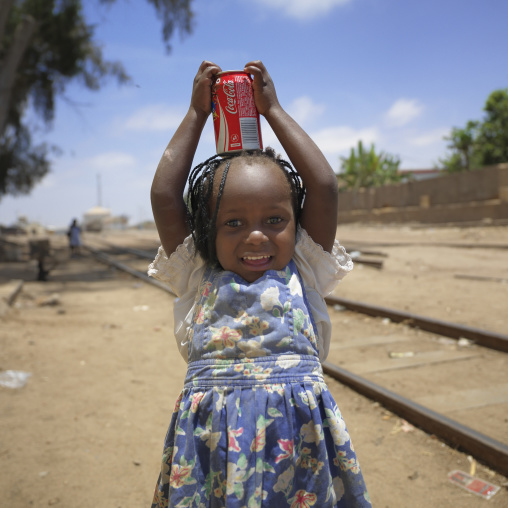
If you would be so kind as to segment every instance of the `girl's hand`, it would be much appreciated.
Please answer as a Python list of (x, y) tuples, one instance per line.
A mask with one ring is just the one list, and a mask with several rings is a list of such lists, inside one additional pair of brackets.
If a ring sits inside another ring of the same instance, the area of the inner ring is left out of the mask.
[(191, 101), (191, 107), (200, 113), (204, 113), (207, 117), (211, 112), (211, 87), (214, 81), (214, 77), (217, 73), (221, 72), (221, 68), (215, 64), (209, 61), (203, 61), (200, 66), (193, 83), (193, 87)]
[(253, 75), (253, 84), (254, 98), (257, 110), (262, 115), (266, 117), (272, 108), (280, 108), (280, 107), (273, 82), (263, 63), (259, 60), (250, 62), (245, 65), (244, 71), (252, 75)]

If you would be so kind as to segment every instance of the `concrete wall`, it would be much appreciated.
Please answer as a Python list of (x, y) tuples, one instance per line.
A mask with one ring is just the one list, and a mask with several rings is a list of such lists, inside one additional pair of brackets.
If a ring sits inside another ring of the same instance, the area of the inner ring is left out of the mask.
[(380, 187), (339, 193), (339, 223), (362, 221), (387, 222), (405, 222), (410, 221), (436, 223), (447, 222), (474, 221), (488, 219), (508, 219), (508, 162), (474, 171), (440, 176), (435, 178)]

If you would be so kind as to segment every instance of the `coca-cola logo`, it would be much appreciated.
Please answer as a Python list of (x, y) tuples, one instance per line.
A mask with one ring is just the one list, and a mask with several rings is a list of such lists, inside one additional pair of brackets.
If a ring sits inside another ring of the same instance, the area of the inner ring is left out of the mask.
[(236, 102), (235, 83), (231, 80), (223, 82), (223, 91), (226, 96), (227, 104), (225, 108), (229, 113), (233, 114), (237, 114)]

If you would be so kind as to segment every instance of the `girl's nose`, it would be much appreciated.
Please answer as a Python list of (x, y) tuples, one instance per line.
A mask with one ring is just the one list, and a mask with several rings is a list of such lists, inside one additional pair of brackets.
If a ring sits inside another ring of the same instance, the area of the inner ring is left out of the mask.
[(251, 244), (255, 244), (257, 245), (268, 241), (268, 237), (261, 230), (257, 229), (254, 229), (249, 232), (246, 242)]

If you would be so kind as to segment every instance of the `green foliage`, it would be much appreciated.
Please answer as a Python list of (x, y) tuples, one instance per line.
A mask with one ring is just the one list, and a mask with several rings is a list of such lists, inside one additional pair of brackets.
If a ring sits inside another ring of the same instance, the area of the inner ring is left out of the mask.
[(346, 188), (353, 189), (357, 189), (363, 187), (376, 187), (391, 183), (396, 183), (406, 178), (399, 173), (399, 166), (400, 162), (399, 157), (383, 153), (376, 154), (374, 144), (372, 144), (369, 150), (365, 150), (361, 141), (359, 140), (357, 150), (352, 148), (349, 157), (341, 157), (341, 171), (339, 174), (339, 181), (343, 182)]
[(27, 129), (20, 125), (16, 132), (11, 131), (10, 135), (5, 133), (0, 142), (0, 196), (8, 194), (12, 195), (25, 194), (29, 193), (35, 183), (39, 181), (46, 175), (49, 170), (49, 162), (47, 158), (48, 151), (48, 147), (44, 144), (35, 147), (31, 146), (31, 138)]
[(49, 122), (53, 119), (55, 96), (63, 91), (71, 79), (78, 78), (89, 89), (98, 90), (105, 77), (114, 76), (121, 82), (127, 81), (127, 76), (121, 64), (117, 62), (108, 62), (103, 59), (101, 48), (93, 42), (93, 27), (85, 23), (80, 0), (59, 1), (55, 0), (25, 0), (14, 5), (7, 28), (6, 39), (10, 37), (23, 17), (30, 16), (37, 22), (37, 30), (17, 70), (15, 96), (12, 102), (15, 118), (11, 118), (15, 125), (19, 120), (28, 99), (32, 101), (37, 112), (41, 114), (45, 121)]
[(449, 141), (448, 148), (452, 151), (448, 158), (440, 160), (441, 163), (446, 172), (452, 173), (476, 168), (479, 163), (477, 151), (475, 149), (479, 126), (478, 122), (472, 121), (468, 121), (464, 129), (452, 128), (451, 134), (444, 138)]
[(478, 147), (483, 165), (489, 165), (499, 163), (508, 162), (508, 89), (498, 90), (491, 93), (487, 100), (484, 110), (486, 112), (485, 119), (480, 128), (477, 139)]
[[(162, 29), (163, 39), (169, 52), (171, 49), (170, 41), (174, 34), (175, 28), (179, 31), (181, 36), (192, 33), (194, 15), (191, 9), (192, 0), (146, 0), (148, 3), (153, 5), (156, 10), (158, 16), (162, 21)], [(112, 4), (118, 0), (98, 0), (104, 4)]]
[(453, 128), (450, 135), (444, 138), (450, 142), (448, 146), (450, 153), (446, 158), (439, 160), (443, 168), (448, 173), (478, 169), (485, 166), (499, 163), (508, 162), (508, 89), (494, 91), (490, 94), (484, 107), (485, 115), (483, 122), (475, 121), (468, 121), (464, 129)]
[[(2, 0), (0, 8), (0, 101), (6, 105), (0, 113), (0, 198), (6, 194), (27, 194), (44, 176), (50, 169), (49, 148), (43, 144), (33, 147), (30, 135), (31, 128), (25, 122), (25, 113), (28, 105), (32, 106), (44, 123), (50, 124), (54, 116), (56, 96), (62, 95), (70, 82), (77, 81), (90, 90), (99, 90), (102, 85), (111, 78), (115, 79), (121, 84), (130, 80), (120, 61), (106, 61), (99, 45), (94, 40), (94, 27), (86, 22), (82, 7), (82, 0)], [(191, 0), (145, 0), (153, 5), (162, 21), (163, 36), (167, 49), (176, 27), (182, 34), (191, 32), (192, 13), (190, 9)], [(34, 28), (32, 35), (25, 38), (24, 45), (19, 43), (27, 23)], [(95, 0), (103, 4), (111, 4), (117, 0)], [(18, 60), (12, 58), (17, 51), (20, 56)], [(10, 66), (11, 61), (16, 62), (14, 67)]]

